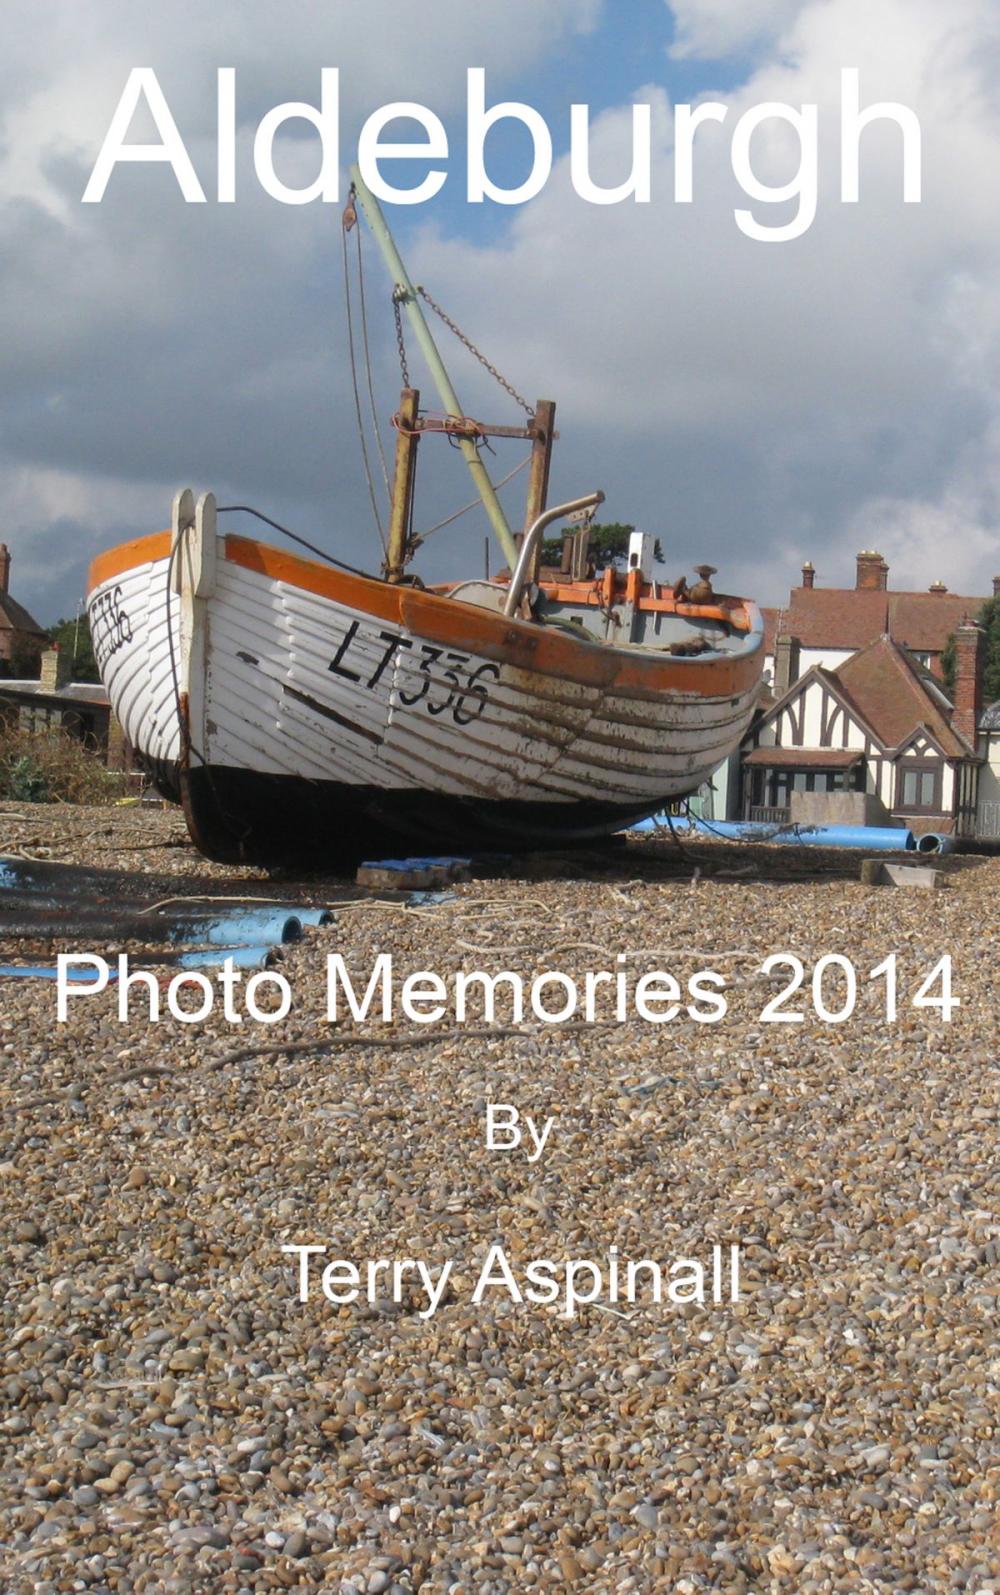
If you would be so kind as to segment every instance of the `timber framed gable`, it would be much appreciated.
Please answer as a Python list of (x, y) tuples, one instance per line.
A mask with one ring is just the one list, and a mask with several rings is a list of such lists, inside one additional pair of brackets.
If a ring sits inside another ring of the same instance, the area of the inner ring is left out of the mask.
[(856, 749), (868, 756), (877, 749), (882, 754), (885, 750), (876, 733), (846, 696), (832, 672), (820, 665), (813, 665), (764, 715), (752, 730), (753, 746), (796, 749), (814, 746), (824, 749)]
[(948, 756), (935, 738), (932, 732), (925, 724), (921, 723), (916, 727), (908, 738), (892, 751), (893, 757), (897, 759), (909, 756), (926, 759), (946, 759)]

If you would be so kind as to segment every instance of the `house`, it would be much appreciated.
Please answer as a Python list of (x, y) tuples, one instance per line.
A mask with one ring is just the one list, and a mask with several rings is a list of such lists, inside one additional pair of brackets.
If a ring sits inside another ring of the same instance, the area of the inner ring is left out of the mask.
[[(892, 591), (889, 587), (889, 566), (879, 551), (868, 549), (857, 553), (854, 587), (816, 587), (816, 571), (809, 560), (803, 565), (801, 585), (791, 589), (787, 603), (779, 608), (763, 607), (765, 704), (782, 698), (815, 667), (835, 672), (856, 653), (887, 637), (906, 649), (908, 656), (939, 682), (943, 675), (941, 658), (950, 637), (966, 618), (976, 616), (988, 598), (950, 593), (943, 581), (935, 581), (926, 592)], [(707, 816), (737, 818), (747, 810), (749, 791), (760, 793), (762, 784), (741, 780), (740, 759), (734, 758), (716, 772), (710, 787), (701, 793), (701, 804)], [(821, 790), (826, 778), (816, 765), (810, 775), (808, 790)], [(786, 810), (787, 802), (768, 803), (754, 799), (752, 808)], [(993, 596), (1000, 595), (1000, 578), (993, 577)]]
[(984, 709), (979, 721), (979, 747), (984, 761), (980, 772), (976, 835), (982, 841), (1000, 843), (1000, 699)]
[(120, 727), (113, 716), (105, 689), (101, 684), (70, 681), (71, 662), (70, 655), (51, 645), (41, 656), (40, 674), (37, 679), (0, 679), (0, 720), (19, 729), (31, 731), (61, 730), (76, 737), (102, 755), (109, 768), (128, 768)]
[(12, 556), (6, 544), (0, 544), (0, 677), (27, 674), (38, 669), (41, 653), (48, 645), (48, 636), (28, 612), (10, 596), (9, 585)]
[[(941, 655), (949, 638), (964, 618), (977, 616), (987, 596), (965, 596), (949, 592), (945, 584), (936, 580), (926, 592), (889, 590), (889, 567), (879, 552), (865, 549), (857, 554), (855, 584), (852, 588), (816, 587), (814, 568), (808, 560), (802, 568), (802, 585), (791, 590), (787, 605), (777, 609), (764, 608), (766, 668), (771, 667), (773, 691), (780, 696), (815, 664), (835, 670), (856, 652), (886, 635), (905, 647), (916, 660), (941, 679)], [(993, 596), (1000, 595), (1000, 576), (993, 578)]]
[(985, 635), (978, 623), (964, 619), (956, 628), (956, 683), (954, 704), (926, 664), (888, 633), (854, 651), (834, 667), (818, 662), (810, 664), (759, 717), (740, 750), (742, 811), (744, 818), (811, 823), (900, 823), (914, 830), (971, 834), (976, 830), (979, 775), (982, 762), (977, 743), (981, 711), (982, 671)]

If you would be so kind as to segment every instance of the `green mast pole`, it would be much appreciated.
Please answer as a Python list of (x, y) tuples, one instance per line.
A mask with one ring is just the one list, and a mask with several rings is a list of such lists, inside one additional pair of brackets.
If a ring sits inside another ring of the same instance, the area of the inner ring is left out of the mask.
[[(464, 413), (419, 304), (416, 292), (390, 232), (378, 201), (363, 181), (358, 166), (349, 168), (352, 184), (395, 283), (398, 301), (404, 308), (432, 375), (442, 403), (449, 414), (460, 416)], [(518, 549), (495, 489), (471, 438), (459, 437), (458, 442), (499, 542), (512, 571), (517, 563)]]

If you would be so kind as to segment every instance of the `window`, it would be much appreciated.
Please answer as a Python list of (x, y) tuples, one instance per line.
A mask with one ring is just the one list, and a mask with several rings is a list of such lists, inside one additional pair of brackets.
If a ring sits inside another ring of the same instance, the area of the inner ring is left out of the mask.
[(897, 773), (896, 808), (911, 813), (927, 813), (940, 812), (941, 802), (940, 765), (927, 762), (909, 759), (901, 762)]
[(849, 769), (819, 770), (813, 771), (772, 769), (756, 772), (753, 789), (754, 801), (772, 806), (789, 806), (791, 792), (830, 792), (864, 789), (864, 766), (860, 763)]
[(780, 768), (753, 768), (749, 784), (748, 795), (750, 808), (789, 811), (793, 792), (814, 792), (865, 791), (865, 765), (861, 760), (847, 769), (840, 768), (815, 770)]

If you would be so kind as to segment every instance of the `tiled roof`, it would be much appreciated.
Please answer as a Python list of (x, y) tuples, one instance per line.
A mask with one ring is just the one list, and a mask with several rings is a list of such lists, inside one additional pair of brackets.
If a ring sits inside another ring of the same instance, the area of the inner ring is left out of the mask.
[(759, 765), (795, 769), (848, 769), (861, 762), (865, 756), (860, 750), (818, 749), (781, 746), (760, 746), (750, 751), (744, 758), (744, 764), (755, 766)]
[(987, 731), (1000, 731), (1000, 700), (997, 700), (983, 711), (979, 724), (979, 729)]
[(791, 590), (788, 605), (781, 609), (764, 608), (765, 651), (772, 654), (778, 633), (796, 637), (805, 648), (860, 649), (886, 634), (913, 651), (939, 653), (964, 616), (975, 618), (988, 599), (948, 593), (901, 592), (851, 589), (798, 587)]
[(952, 727), (933, 678), (892, 639), (883, 637), (855, 653), (832, 673), (886, 748), (896, 748), (906, 742), (922, 723), (948, 758), (969, 758), (973, 750)]
[(951, 634), (964, 618), (975, 619), (987, 602), (986, 598), (952, 594), (914, 593), (889, 593), (889, 635), (911, 651), (941, 652)]
[(7, 594), (0, 594), (0, 630), (12, 630), (26, 632), (41, 638), (48, 636), (43, 629), (24, 608)]

